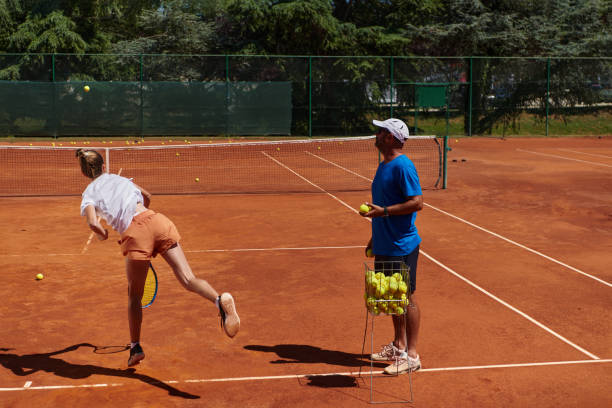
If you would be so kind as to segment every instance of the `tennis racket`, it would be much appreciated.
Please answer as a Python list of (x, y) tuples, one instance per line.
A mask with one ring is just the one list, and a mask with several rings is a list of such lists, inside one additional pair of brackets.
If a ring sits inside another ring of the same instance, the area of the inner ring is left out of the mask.
[(158, 289), (158, 282), (157, 275), (151, 263), (149, 263), (149, 267), (145, 283), (143, 295), (141, 300), (141, 304), (143, 309), (149, 307), (154, 301), (156, 297)]

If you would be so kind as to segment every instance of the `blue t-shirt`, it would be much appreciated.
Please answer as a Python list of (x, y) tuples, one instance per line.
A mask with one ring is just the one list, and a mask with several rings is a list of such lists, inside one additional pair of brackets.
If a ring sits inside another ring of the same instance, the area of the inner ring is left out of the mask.
[[(372, 186), (372, 203), (382, 207), (405, 202), (407, 197), (422, 195), (419, 179), (415, 166), (410, 159), (404, 155), (400, 155), (388, 163), (380, 162)], [(374, 254), (390, 256), (402, 256), (410, 254), (421, 242), (415, 224), (416, 212), (405, 215), (397, 215), (386, 217), (377, 217), (372, 219), (372, 249)]]

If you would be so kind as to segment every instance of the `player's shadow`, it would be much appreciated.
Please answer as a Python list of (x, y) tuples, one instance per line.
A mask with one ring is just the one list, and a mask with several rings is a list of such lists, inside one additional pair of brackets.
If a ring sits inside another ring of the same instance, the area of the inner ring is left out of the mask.
[[(152, 377), (142, 374), (137, 373), (134, 368), (122, 369), (116, 369), (86, 364), (74, 364), (52, 356), (76, 350), (81, 347), (90, 347), (94, 350), (99, 349), (95, 346), (88, 343), (79, 343), (57, 351), (46, 353), (21, 355), (9, 353), (0, 353), (0, 364), (11, 371), (16, 375), (21, 376), (26, 376), (39, 371), (45, 371), (61, 377), (76, 379), (81, 379), (89, 377), (93, 375), (102, 375), (126, 378), (138, 380), (162, 389), (168, 392), (169, 395), (189, 399), (198, 399), (200, 396), (187, 393), (180, 390)], [(0, 351), (9, 351), (12, 349), (0, 348)]]
[[(351, 367), (361, 367), (370, 366), (369, 355), (365, 355), (332, 350), (326, 350), (315, 346), (295, 344), (280, 344), (275, 346), (253, 345), (248, 345), (244, 347), (246, 350), (275, 353), (280, 359), (270, 361), (271, 364), (308, 363), (320, 363), (332, 365)], [(379, 363), (374, 363), (373, 366), (378, 367), (385, 367), (389, 364)]]

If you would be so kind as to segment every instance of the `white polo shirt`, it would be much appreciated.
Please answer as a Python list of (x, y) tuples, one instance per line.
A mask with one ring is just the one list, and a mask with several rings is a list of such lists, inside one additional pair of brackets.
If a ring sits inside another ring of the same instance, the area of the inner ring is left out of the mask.
[(137, 204), (144, 202), (141, 192), (130, 179), (115, 174), (103, 173), (91, 182), (87, 187), (82, 194), (82, 200), (80, 208), (82, 217), (85, 215), (85, 208), (89, 205), (93, 205), (97, 215), (102, 217), (106, 222), (110, 226), (121, 234), (128, 228), (134, 216)]

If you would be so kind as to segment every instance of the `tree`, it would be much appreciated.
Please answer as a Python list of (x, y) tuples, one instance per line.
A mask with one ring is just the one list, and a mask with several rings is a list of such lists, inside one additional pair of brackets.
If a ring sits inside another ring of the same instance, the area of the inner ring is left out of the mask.
[[(144, 10), (137, 19), (136, 26), (138, 37), (120, 41), (113, 45), (113, 52), (120, 54), (180, 54), (185, 56), (172, 58), (156, 57), (147, 58), (147, 79), (154, 80), (197, 80), (202, 78), (206, 70), (202, 58), (188, 56), (192, 55), (208, 53), (214, 37), (214, 22), (204, 20), (202, 16), (189, 12), (189, 8), (194, 6), (188, 1), (171, 1), (163, 4), (158, 10)], [(134, 58), (124, 58), (126, 63)]]

